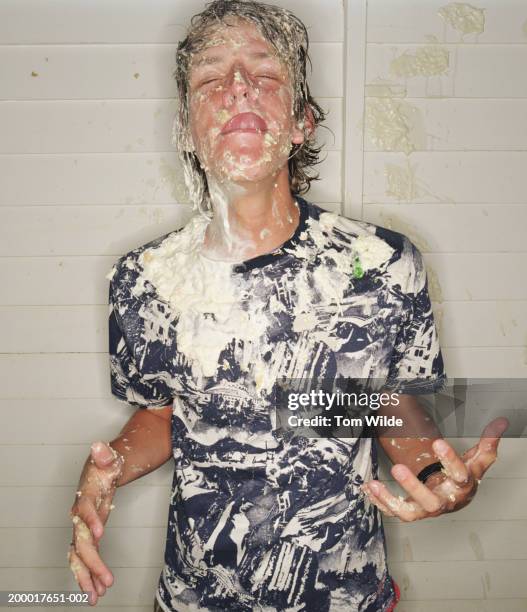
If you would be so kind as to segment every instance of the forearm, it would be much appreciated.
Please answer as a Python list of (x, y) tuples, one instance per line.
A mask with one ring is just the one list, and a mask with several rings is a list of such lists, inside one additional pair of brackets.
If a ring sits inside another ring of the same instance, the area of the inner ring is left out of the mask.
[[(110, 442), (110, 446), (120, 454), (124, 459), (123, 471), (115, 486), (121, 486), (155, 470), (167, 461), (171, 455), (171, 420), (155, 414), (158, 411), (140, 410), (135, 412), (116, 438)], [(165, 414), (159, 410), (159, 415)]]
[[(110, 442), (110, 446), (124, 458), (123, 470), (115, 486), (121, 486), (157, 469), (169, 459), (172, 453), (171, 434), (171, 419), (166, 417), (166, 411), (171, 409), (165, 408), (160, 411), (148, 410), (137, 410), (123, 428), (118, 436)], [(155, 413), (164, 414), (165, 418)]]

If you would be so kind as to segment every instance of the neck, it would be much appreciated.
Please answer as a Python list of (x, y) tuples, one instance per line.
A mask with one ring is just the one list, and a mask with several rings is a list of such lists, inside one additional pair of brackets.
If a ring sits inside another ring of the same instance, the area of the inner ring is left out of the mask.
[(230, 183), (217, 181), (214, 177), (207, 176), (213, 211), (212, 219), (207, 228), (204, 240), (204, 253), (214, 259), (237, 262), (252, 258), (271, 251), (286, 241), (294, 233), (299, 221), (299, 210), (290, 190), (288, 171), (286, 166), (278, 174), (257, 182)]

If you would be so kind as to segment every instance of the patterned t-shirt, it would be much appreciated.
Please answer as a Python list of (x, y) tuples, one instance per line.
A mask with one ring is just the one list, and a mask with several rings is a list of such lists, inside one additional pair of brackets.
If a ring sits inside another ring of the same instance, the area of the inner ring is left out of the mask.
[(163, 610), (252, 612), (257, 611), (376, 612), (388, 610), (394, 598), (394, 585), (387, 568), (385, 541), (380, 512), (361, 492), (361, 483), (377, 476), (377, 455), (371, 437), (335, 438), (288, 437), (278, 432), (272, 407), (273, 393), (279, 379), (381, 379), (389, 385), (408, 378), (409, 386), (397, 388), (401, 392), (414, 392), (415, 379), (425, 381), (427, 388), (442, 386), (445, 377), (421, 254), (405, 236), (377, 226), (330, 213), (298, 197), (299, 225), (291, 238), (272, 252), (237, 264), (211, 260), (200, 251), (208, 219), (198, 214), (185, 226), (136, 249), (119, 259), (110, 274), (110, 352), (112, 392), (135, 407), (156, 409), (171, 404), (174, 475), (169, 513), (164, 566), (156, 595)]

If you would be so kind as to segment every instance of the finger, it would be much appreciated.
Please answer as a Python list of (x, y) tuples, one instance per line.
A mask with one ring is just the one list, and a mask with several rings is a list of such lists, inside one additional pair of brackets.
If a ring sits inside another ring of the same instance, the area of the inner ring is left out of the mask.
[(104, 530), (104, 524), (95, 507), (95, 502), (90, 495), (84, 495), (79, 500), (76, 507), (73, 512), (73, 516), (79, 516), (82, 521), (88, 526), (94, 538), (98, 540), (102, 537)]
[(73, 517), (74, 527), (74, 539), (75, 551), (91, 573), (96, 575), (104, 585), (109, 586), (113, 585), (113, 575), (109, 569), (102, 560), (98, 553), (97, 549), (94, 543), (92, 535), (87, 525), (77, 516)]
[(489, 451), (496, 450), (503, 434), (509, 426), (509, 421), (504, 417), (500, 417), (487, 424), (482, 433), (478, 446), (484, 451)]
[(469, 480), (470, 476), (470, 472), (465, 463), (452, 446), (443, 439), (438, 439), (433, 442), (432, 447), (436, 455), (440, 460), (447, 475), (458, 484), (466, 484)]
[(96, 589), (93, 583), (89, 569), (85, 565), (75, 551), (74, 546), (70, 544), (70, 549), (68, 555), (69, 566), (78, 584), (82, 591), (89, 594), (89, 601), (90, 605), (96, 605), (98, 597)]
[(124, 462), (124, 458), (114, 449), (108, 444), (100, 441), (92, 443), (91, 448), (91, 459), (96, 467), (109, 473), (112, 479), (112, 480), (117, 477), (122, 473), (122, 466)]
[(396, 515), (404, 521), (408, 522), (420, 519), (427, 516), (427, 512), (415, 502), (409, 501), (399, 497), (395, 497), (384, 484), (378, 481), (370, 481), (368, 484), (374, 495)]
[(367, 483), (361, 487), (367, 496), (369, 502), (377, 507), (381, 511), (389, 516), (395, 516), (395, 514), (384, 504), (377, 498), (369, 488)]
[(497, 457), (497, 450), (502, 435), (507, 428), (509, 424), (508, 420), (503, 417), (499, 417), (488, 424), (485, 428), (478, 444), (476, 452), (465, 463), (476, 479), (480, 480), (485, 473), (495, 461)]
[(112, 488), (106, 497), (103, 499), (98, 511), (98, 515), (103, 525), (105, 524), (108, 519), (110, 513), (115, 507), (112, 502), (115, 490), (116, 489)]
[(96, 589), (99, 596), (100, 597), (104, 596), (106, 592), (106, 586), (94, 575), (92, 575), (92, 579), (94, 583)]
[(391, 472), (396, 480), (418, 505), (429, 513), (434, 513), (440, 510), (442, 506), (442, 501), (435, 493), (421, 482), (411, 471), (408, 467), (402, 464), (397, 464), (392, 467)]
[(482, 433), (482, 437), (488, 437), (497, 438), (501, 437), (508, 428), (510, 424), (506, 417), (498, 417), (487, 424)]

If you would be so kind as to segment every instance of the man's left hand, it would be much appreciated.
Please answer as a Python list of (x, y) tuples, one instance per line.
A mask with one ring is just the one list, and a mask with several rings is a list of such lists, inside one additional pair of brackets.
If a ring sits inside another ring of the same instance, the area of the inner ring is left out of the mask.
[(423, 485), (408, 467), (400, 463), (392, 466), (391, 472), (394, 478), (409, 495), (405, 498), (394, 496), (386, 485), (377, 480), (368, 481), (361, 487), (372, 503), (388, 516), (398, 516), (403, 522), (410, 522), (459, 510), (468, 504), (475, 495), (479, 483), (485, 473), (497, 458), (497, 449), (502, 435), (509, 425), (507, 418), (501, 417), (491, 421), (485, 428), (477, 445), (466, 451), (461, 456), (443, 439), (435, 440), (432, 446), (435, 453), (444, 468), (441, 472), (433, 473)]

